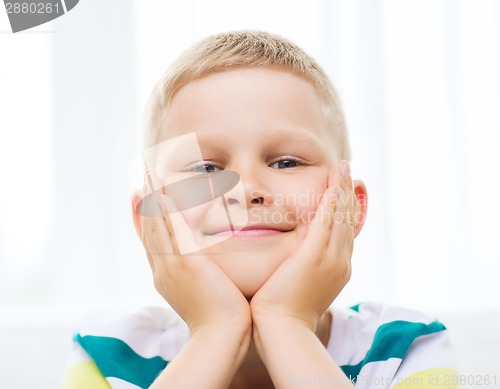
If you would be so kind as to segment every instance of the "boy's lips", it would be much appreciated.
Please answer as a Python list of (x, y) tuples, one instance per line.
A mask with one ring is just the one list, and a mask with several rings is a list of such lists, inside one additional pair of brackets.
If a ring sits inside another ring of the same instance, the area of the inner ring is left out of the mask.
[(239, 238), (265, 237), (279, 235), (294, 230), (290, 227), (281, 226), (259, 225), (254, 225), (248, 226), (241, 227), (235, 226), (233, 231), (227, 226), (216, 228), (204, 234), (214, 236), (225, 236)]

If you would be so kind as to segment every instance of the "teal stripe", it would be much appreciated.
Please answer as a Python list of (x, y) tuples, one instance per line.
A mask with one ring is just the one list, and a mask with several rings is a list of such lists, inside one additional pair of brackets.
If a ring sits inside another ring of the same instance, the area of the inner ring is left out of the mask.
[(348, 377), (355, 382), (363, 366), (369, 363), (374, 362), (385, 361), (391, 358), (396, 358), (403, 359), (412, 344), (418, 337), (442, 331), (447, 328), (437, 320), (429, 324), (401, 321), (394, 321), (381, 325), (376, 331), (373, 342), (364, 359), (356, 365), (345, 365), (340, 367)]
[(74, 339), (92, 358), (102, 373), (104, 377), (115, 377), (143, 388), (149, 388), (152, 383), (169, 362), (158, 356), (151, 358), (145, 358), (139, 355), (123, 341), (115, 338), (110, 337), (92, 336), (88, 335), (83, 337), (79, 334), (75, 334)]

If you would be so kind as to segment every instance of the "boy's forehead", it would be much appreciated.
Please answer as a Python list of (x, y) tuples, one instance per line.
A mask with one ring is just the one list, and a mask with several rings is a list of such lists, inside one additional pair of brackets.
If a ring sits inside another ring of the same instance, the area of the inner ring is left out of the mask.
[(312, 83), (287, 71), (264, 68), (238, 68), (205, 76), (187, 83), (175, 93), (164, 113), (162, 127), (169, 138), (207, 127), (238, 128), (245, 127), (249, 130), (264, 126), (270, 131), (283, 131), (296, 128), (315, 132), (317, 137), (324, 138), (324, 129), (328, 126), (325, 105), (321, 100)]

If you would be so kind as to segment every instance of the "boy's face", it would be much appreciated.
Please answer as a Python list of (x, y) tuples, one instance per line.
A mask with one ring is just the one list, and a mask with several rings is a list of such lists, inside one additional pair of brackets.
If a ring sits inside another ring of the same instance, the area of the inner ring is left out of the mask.
[(202, 250), (225, 272), (249, 299), (285, 259), (291, 255), (305, 235), (320, 198), (327, 186), (327, 176), (332, 164), (338, 162), (337, 152), (327, 131), (323, 105), (311, 83), (288, 72), (262, 68), (243, 68), (215, 74), (190, 82), (175, 94), (167, 111), (162, 141), (195, 132), (204, 160), (195, 162), (187, 169), (209, 171), (229, 170), (239, 173), (244, 190), (244, 196), (229, 191), (225, 197), (228, 208), (247, 212), (248, 222), (241, 231), (233, 235), (230, 231), (222, 231), (211, 216), (216, 214), (209, 208), (203, 207), (181, 212), (188, 225), (206, 236), (231, 236), (222, 242)]

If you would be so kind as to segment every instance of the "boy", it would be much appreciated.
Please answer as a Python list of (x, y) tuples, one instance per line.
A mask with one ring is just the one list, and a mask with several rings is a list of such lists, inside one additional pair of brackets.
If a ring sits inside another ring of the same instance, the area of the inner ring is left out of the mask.
[(66, 376), (65, 387), (162, 388), (288, 388), (314, 386), (323, 388), (433, 386), (452, 386), (454, 373), (451, 368), (445, 326), (416, 312), (373, 304), (361, 304), (348, 310), (329, 308), (349, 279), (353, 240), (362, 228), (367, 208), (365, 184), (350, 178), (348, 135), (337, 96), (326, 75), (311, 58), (289, 42), (266, 33), (238, 32), (208, 38), (184, 53), (155, 88), (150, 101), (145, 142), (145, 187), (133, 197), (133, 219), (144, 245), (157, 289), (180, 317), (163, 310), (149, 310), (75, 335), (75, 362)]

